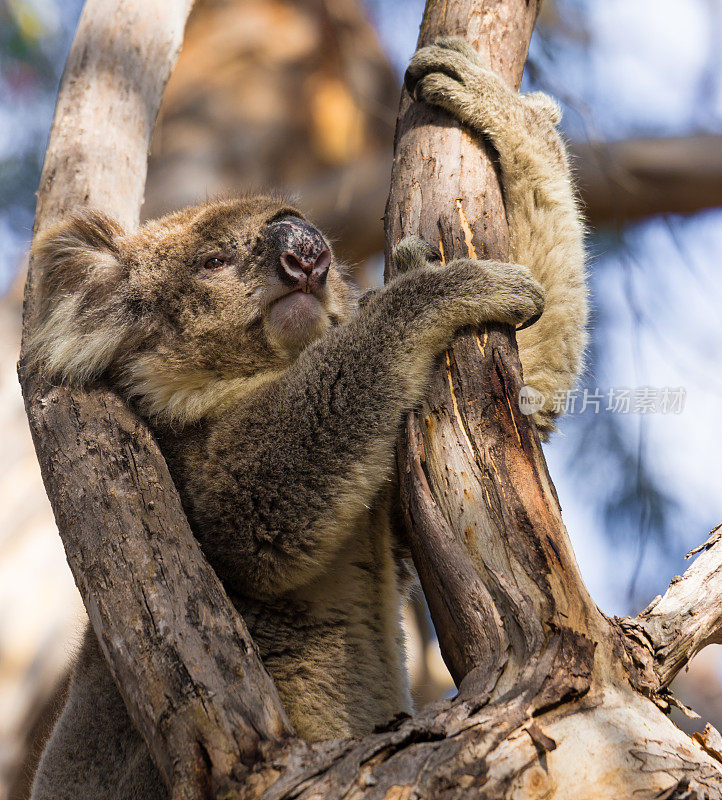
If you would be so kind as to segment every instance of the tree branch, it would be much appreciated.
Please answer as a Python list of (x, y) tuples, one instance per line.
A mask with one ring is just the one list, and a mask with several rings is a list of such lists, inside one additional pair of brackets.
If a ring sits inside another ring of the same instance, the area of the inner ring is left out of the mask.
[(638, 616), (635, 621), (642, 626), (652, 644), (655, 670), (662, 688), (667, 687), (682, 668), (700, 651), (709, 644), (722, 644), (722, 531), (718, 525), (703, 545), (691, 551), (687, 557), (700, 553), (683, 576), (674, 578), (664, 596), (658, 596)]
[[(22, 364), (19, 371), (31, 429), (44, 480), (71, 567), (94, 628), (131, 715), (175, 798), (199, 796), (231, 774), (240, 777), (258, 756), (259, 741), (277, 741), (291, 732), (276, 691), (260, 661), (251, 638), (193, 537), (164, 460), (146, 426), (112, 393), (100, 390), (88, 392), (47, 385)], [(145, 0), (87, 0), (65, 72), (40, 185), (35, 225), (36, 232), (84, 205), (99, 208), (129, 227), (136, 225), (143, 192), (148, 147), (163, 90), (178, 53), (191, 0), (149, 3)], [(26, 290), (24, 344), (36, 317), (36, 277), (31, 263)]]
[(585, 215), (592, 225), (625, 224), (635, 219), (666, 213), (689, 213), (722, 205), (722, 137), (710, 135), (680, 138), (660, 138), (607, 142), (575, 143), (571, 149)]

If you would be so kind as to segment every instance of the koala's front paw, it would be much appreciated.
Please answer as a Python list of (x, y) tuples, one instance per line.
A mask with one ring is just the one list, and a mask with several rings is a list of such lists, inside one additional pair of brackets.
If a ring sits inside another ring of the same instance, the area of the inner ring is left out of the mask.
[(511, 90), (489, 70), (473, 47), (463, 39), (452, 37), (445, 37), (436, 40), (434, 44), (419, 49), (412, 58), (405, 74), (404, 83), (411, 96), (420, 101), (443, 108), (464, 122), (474, 126), (479, 113), (476, 102), (482, 94), (513, 96)]
[(392, 258), (396, 272), (400, 274), (442, 261), (442, 255), (436, 247), (417, 236), (409, 236), (401, 240), (393, 249)]
[(514, 264), (466, 259), (460, 259), (449, 263), (448, 270), (468, 283), (470, 299), (475, 305), (476, 323), (482, 323), (496, 321), (516, 326), (527, 327), (540, 318), (544, 308), (544, 290), (526, 267)]
[(485, 66), (478, 53), (466, 40), (456, 37), (441, 37), (432, 44), (421, 48), (412, 56), (404, 78), (404, 83), (407, 90), (415, 99), (430, 102), (434, 101), (427, 98), (429, 87), (436, 85), (437, 87), (445, 86), (451, 89), (470, 85)]
[(497, 300), (509, 316), (499, 319), (523, 329), (530, 326), (540, 318), (543, 312), (545, 303), (545, 293), (543, 287), (533, 276), (530, 270), (525, 266), (508, 263), (491, 262), (487, 265), (486, 274), (492, 278)]
[[(405, 86), (414, 99), (444, 109), (465, 124), (489, 137), (502, 157), (518, 147), (524, 139), (541, 133), (541, 147), (545, 149), (550, 146), (549, 134), (561, 120), (561, 110), (555, 100), (540, 92), (522, 95), (514, 91), (486, 65), (480, 56), (468, 42), (459, 38), (446, 37), (418, 50), (412, 58), (405, 76)], [(555, 144), (552, 148), (556, 151), (560, 148)]]
[(421, 48), (412, 57), (405, 76), (405, 85), (410, 94), (418, 101), (442, 108), (473, 129), (488, 135), (499, 149), (506, 132), (524, 125), (526, 107), (523, 99), (489, 68), (470, 44), (460, 38), (440, 38), (432, 45)]

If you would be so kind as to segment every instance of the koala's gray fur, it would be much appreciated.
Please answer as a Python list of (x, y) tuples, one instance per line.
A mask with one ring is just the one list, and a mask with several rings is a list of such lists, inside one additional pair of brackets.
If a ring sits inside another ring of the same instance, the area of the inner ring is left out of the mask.
[[(499, 152), (515, 260), (525, 266), (461, 259), (441, 266), (421, 240), (404, 240), (394, 253), (403, 274), (359, 302), (334, 261), (314, 313), (289, 330), (272, 311), (285, 290), (277, 278), (277, 255), (268, 240), (269, 222), (297, 211), (275, 197), (254, 196), (187, 209), (127, 233), (101, 214), (90, 212), (62, 223), (38, 240), (33, 253), (42, 275), (42, 323), (32, 345), (32, 357), (50, 378), (80, 383), (101, 379), (120, 391), (153, 426), (196, 536), (249, 627), (298, 733), (309, 740), (365, 734), (400, 711), (411, 711), (399, 621), (400, 590), (390, 519), (394, 443), (404, 414), (422, 398), (434, 362), (460, 328), (496, 320), (518, 325), (545, 310), (539, 322), (518, 336), (526, 381), (543, 392), (548, 402), (537, 420), (545, 432), (553, 425), (553, 392), (571, 387), (582, 358), (586, 312), (582, 236), (564, 148), (554, 128), (559, 113), (551, 101), (539, 96), (517, 96), (480, 63), (474, 51), (459, 40), (442, 40), (413, 56), (406, 83), (418, 99), (445, 107), (471, 127), (488, 135)], [(167, 798), (145, 747), (130, 722), (92, 633), (87, 633), (68, 702), (44, 754), (33, 788), (34, 800), (86, 800)]]

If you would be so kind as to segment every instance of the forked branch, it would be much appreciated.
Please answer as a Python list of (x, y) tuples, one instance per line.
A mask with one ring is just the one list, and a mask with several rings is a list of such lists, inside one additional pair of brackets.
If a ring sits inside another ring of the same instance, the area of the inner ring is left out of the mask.
[[(417, 535), (414, 550), (434, 614), (445, 634), (441, 646), (462, 688), (457, 699), (441, 701), (362, 739), (309, 744), (292, 736), (277, 695), (245, 627), (194, 540), (164, 462), (146, 426), (113, 395), (101, 389), (86, 392), (44, 385), (21, 363), (21, 381), (43, 475), (71, 565), (96, 632), (132, 718), (145, 740), (175, 800), (318, 798), (436, 798), (569, 796), (722, 799), (722, 769), (713, 754), (690, 751), (690, 740), (630, 684), (618, 633), (592, 604), (578, 572), (535, 431), (514, 402), (521, 378), (512, 332), (499, 326), (460, 338), (435, 377), (424, 412), (409, 421), (409, 439), (400, 448), (401, 479)], [(162, 91), (175, 59), (191, 0), (88, 0), (65, 74), (39, 194), (36, 231), (78, 207), (91, 204), (131, 226), (136, 224), (145, 173), (145, 155)], [(504, 207), (491, 160), (480, 158), (480, 144), (439, 113), (410, 107), (404, 99), (386, 231), (392, 243), (405, 231), (440, 240), (447, 255), (506, 256)], [(538, 6), (531, 0), (428, 0), (422, 31), (424, 43), (439, 34), (468, 34), (509, 82), (518, 83)], [(666, 630), (684, 631), (684, 612), (698, 623), (685, 653), (717, 640), (718, 615), (691, 602), (693, 592), (715, 592), (720, 555), (716, 544), (695, 563), (686, 591), (674, 585), (662, 601)], [(35, 317), (34, 273), (30, 266), (24, 335), (32, 331)], [(657, 635), (656, 605), (641, 622)], [(679, 647), (670, 636), (668, 663), (677, 664)]]

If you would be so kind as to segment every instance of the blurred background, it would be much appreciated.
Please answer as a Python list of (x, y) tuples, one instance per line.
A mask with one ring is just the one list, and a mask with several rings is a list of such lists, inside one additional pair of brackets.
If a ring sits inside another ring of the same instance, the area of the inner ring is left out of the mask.
[[(569, 412), (546, 452), (581, 569), (593, 597), (607, 614), (636, 613), (686, 567), (682, 556), (722, 520), (720, 481), (722, 374), (722, 0), (546, 0), (532, 43), (523, 89), (544, 89), (560, 101), (587, 217), (593, 309), (589, 363), (578, 392), (568, 399)], [(278, 187), (295, 196), (332, 238), (364, 287), (381, 282), (384, 210), (401, 76), (415, 45), (423, 0), (198, 0), (187, 30), (186, 44), (167, 91), (152, 148), (144, 214), (147, 218), (204, 198), (248, 188)], [(38, 181), (59, 82), (82, 4), (81, 0), (0, 0), (0, 787), (0, 800), (25, 798), (33, 760), (63, 695), (65, 677), (83, 626), (82, 607), (64, 557), (32, 449), (15, 372), (19, 340), (22, 291)], [(422, 600), (416, 596), (408, 608), (409, 658), (415, 694), (420, 702), (452, 692)], [(722, 728), (722, 665), (718, 647), (708, 648), (676, 682), (677, 694), (716, 726)], [(679, 719), (688, 730), (704, 723)]]

